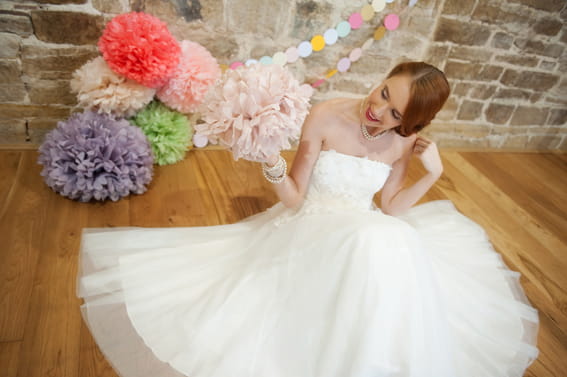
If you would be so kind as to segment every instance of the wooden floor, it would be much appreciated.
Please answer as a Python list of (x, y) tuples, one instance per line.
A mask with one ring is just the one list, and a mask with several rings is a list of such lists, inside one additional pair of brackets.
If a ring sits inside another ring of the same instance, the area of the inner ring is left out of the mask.
[[(103, 377), (115, 375), (98, 350), (80, 316), (79, 301), (75, 296), (75, 280), (81, 228), (88, 227), (136, 226), (156, 227), (210, 225), (230, 223), (263, 210), (276, 202), (276, 197), (262, 177), (258, 165), (242, 161), (235, 163), (225, 151), (198, 151), (189, 153), (184, 161), (174, 166), (158, 167), (148, 193), (112, 203), (77, 203), (55, 194), (41, 180), (36, 151), (0, 151), (0, 377)], [(445, 174), (423, 200), (450, 199), (465, 214), (483, 226), (511, 269), (521, 272), (523, 285), (530, 300), (539, 311), (541, 324), (539, 335), (540, 356), (525, 376), (566, 376), (567, 367), (567, 154), (532, 154), (443, 152)], [(420, 173), (418, 167), (410, 171), (411, 181)], [(294, 156), (290, 151), (286, 156), (290, 161)]]

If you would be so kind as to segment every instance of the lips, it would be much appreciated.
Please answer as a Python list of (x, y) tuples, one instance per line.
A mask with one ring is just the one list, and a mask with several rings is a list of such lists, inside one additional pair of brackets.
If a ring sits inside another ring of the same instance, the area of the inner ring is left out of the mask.
[(377, 122), (380, 120), (375, 118), (374, 118), (370, 110), (370, 107), (368, 107), (368, 108), (365, 115), (366, 115), (366, 117), (369, 121), (373, 122)]

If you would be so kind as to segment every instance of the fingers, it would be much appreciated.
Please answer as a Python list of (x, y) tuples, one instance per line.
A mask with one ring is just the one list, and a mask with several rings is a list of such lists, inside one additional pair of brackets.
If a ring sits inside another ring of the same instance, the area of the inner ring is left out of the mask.
[(431, 146), (435, 147), (435, 143), (433, 141), (422, 136), (418, 136), (415, 142), (413, 152), (414, 150), (414, 153), (420, 154), (424, 152), (425, 150)]

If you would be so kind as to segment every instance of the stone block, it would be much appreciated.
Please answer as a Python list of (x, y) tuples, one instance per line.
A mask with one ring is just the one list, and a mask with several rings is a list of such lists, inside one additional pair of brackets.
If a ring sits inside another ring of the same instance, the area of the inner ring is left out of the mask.
[(489, 65), (485, 65), (481, 70), (479, 73), (478, 78), (479, 80), (488, 81), (497, 80), (500, 76), (502, 73), (504, 69), (503, 68), (499, 66)]
[(492, 2), (489, 0), (480, 0), (471, 17), (472, 19), (491, 24), (497, 22), (500, 27), (504, 27), (512, 31), (519, 31), (529, 25), (531, 21), (530, 18), (530, 14), (520, 9), (515, 9), (511, 7), (506, 7), (501, 4)]
[(22, 102), (25, 100), (27, 92), (25, 86), (22, 82), (18, 82), (5, 85), (0, 83), (0, 102), (4, 103), (8, 102), (17, 103)]
[(307, 0), (303, 1), (299, 0), (296, 4), (295, 14), (292, 16), (293, 24), (290, 37), (304, 39), (308, 36), (313, 36), (324, 32), (327, 28), (331, 26), (333, 19), (331, 18), (333, 7), (331, 4), (324, 2), (316, 2), (312, 0)]
[(35, 0), (39, 3), (56, 4), (61, 4), (59, 5), (66, 4), (83, 4), (87, 2), (87, 0)]
[(99, 55), (98, 52), (94, 46), (76, 47), (47, 47), (39, 43), (30, 42), (24, 41), (21, 55), (22, 67), (24, 74), (34, 79), (70, 79), (74, 71), (79, 68), (89, 60)]
[(554, 71), (557, 65), (557, 63), (553, 61), (541, 61), (539, 66), (541, 69), (546, 70), (552, 72)]
[(514, 86), (516, 82), (520, 76), (520, 72), (516, 70), (512, 69), (506, 69), (500, 79), (500, 82), (508, 86)]
[(428, 63), (438, 68), (442, 69), (447, 59), (449, 51), (449, 47), (445, 45), (441, 45), (433, 43), (429, 43), (429, 47), (426, 53), (424, 60)]
[(438, 113), (436, 117), (436, 119), (443, 121), (445, 121), (454, 120), (459, 106), (459, 102), (452, 96), (451, 95), (445, 103), (443, 107)]
[(30, 36), (33, 32), (32, 24), (29, 16), (24, 13), (11, 14), (0, 12), (0, 32), (6, 32), (13, 33), (22, 37)]
[(490, 126), (482, 124), (475, 124), (467, 123), (463, 124), (459, 123), (455, 125), (453, 132), (457, 136), (462, 136), (468, 138), (482, 138), (488, 136), (490, 132), (491, 128)]
[(472, 84), (464, 83), (456, 83), (458, 84), (450, 85), (454, 88), (452, 91), (452, 95), (460, 96), (463, 97), (467, 96), (471, 88), (472, 88)]
[(543, 41), (521, 38), (514, 40), (514, 45), (520, 49), (523, 53), (527, 53), (548, 56), (548, 57), (559, 58), (562, 54), (565, 49), (563, 45), (555, 43), (544, 43)]
[(549, 112), (549, 108), (544, 108), (528, 106), (518, 106), (515, 111), (510, 122), (511, 125), (528, 125), (541, 126), (546, 124), (546, 120)]
[(485, 100), (489, 98), (493, 97), (496, 91), (496, 86), (491, 85), (479, 84), (475, 84), (470, 93), (471, 98)]
[(559, 12), (563, 8), (565, 4), (565, 0), (507, 0), (510, 2), (525, 5), (532, 8), (545, 11), (552, 12)]
[(503, 143), (501, 144), (501, 148), (506, 149), (525, 149), (527, 142), (529, 137), (526, 135), (508, 135), (505, 139)]
[(525, 67), (536, 67), (540, 61), (537, 57), (512, 54), (506, 55), (498, 55), (494, 57), (497, 62), (502, 62), (514, 65)]
[(501, 49), (509, 50), (512, 45), (514, 38), (510, 35), (506, 33), (502, 32), (497, 32), (493, 37), (491, 42), (491, 46), (496, 48)]
[(525, 148), (529, 149), (538, 150), (557, 150), (562, 141), (563, 137), (560, 135), (533, 135), (528, 138)]
[(345, 78), (333, 78), (329, 82), (331, 86), (330, 86), (332, 90), (351, 93), (364, 95), (368, 94), (368, 90), (362, 82)]
[(550, 114), (547, 123), (549, 125), (567, 125), (567, 109), (565, 108), (556, 108), (550, 110)]
[(562, 30), (563, 24), (562, 22), (554, 18), (547, 17), (539, 20), (533, 25), (533, 29), (536, 34), (541, 34), (549, 36), (554, 36), (558, 34)]
[(514, 110), (514, 106), (495, 103), (490, 103), (485, 111), (485, 119), (490, 122), (496, 124), (500, 124), (502, 125), (507, 123), (511, 116)]
[(491, 34), (491, 29), (487, 26), (470, 23), (465, 26), (461, 21), (447, 18), (441, 17), (434, 35), (434, 41), (445, 42), (452, 42), (458, 44), (473, 46), (480, 46), (485, 45)]
[(507, 69), (502, 76), (500, 80), (504, 85), (525, 89), (530, 89), (542, 92), (550, 89), (557, 84), (559, 80), (559, 76), (553, 74), (534, 71), (518, 71)]
[(475, 3), (471, 1), (453, 0), (446, 0), (443, 6), (442, 14), (453, 15), (464, 16), (468, 16), (472, 13)]
[(482, 109), (484, 104), (481, 102), (472, 101), (468, 100), (464, 100), (460, 107), (458, 112), (457, 119), (462, 120), (474, 120), (480, 118), (482, 114)]
[(531, 92), (524, 90), (519, 89), (499, 88), (496, 93), (494, 97), (496, 99), (519, 100), (527, 100), (531, 97)]
[(463, 60), (473, 62), (485, 62), (490, 60), (493, 54), (491, 51), (485, 48), (472, 47), (462, 46), (452, 46), (448, 58), (458, 60)]
[(21, 144), (26, 143), (27, 139), (26, 128), (25, 121), (20, 119), (15, 119), (13, 120), (6, 120), (0, 121), (0, 145), (13, 144)]
[(449, 77), (453, 79), (470, 80), (476, 80), (482, 68), (480, 65), (472, 63), (463, 63), (449, 60), (446, 64), (445, 69), (445, 74)]
[(466, 137), (454, 135), (445, 135), (442, 139), (438, 139), (437, 144), (439, 148), (468, 148), (475, 149), (480, 148), (484, 149), (489, 147), (488, 139), (486, 137), (482, 138), (478, 138)]
[(125, 10), (121, 1), (111, 0), (92, 0), (92, 6), (96, 9), (103, 13), (117, 14), (125, 12)]
[(77, 12), (36, 10), (31, 12), (35, 35), (40, 40), (52, 43), (65, 43), (79, 45), (92, 44), (96, 44), (102, 33), (104, 26), (104, 19), (100, 16)]
[(62, 106), (47, 106), (33, 105), (11, 104), (6, 104), (0, 103), (0, 120), (26, 119), (41, 118), (47, 119), (48, 118), (62, 119), (67, 118), (70, 113), (70, 108)]
[(63, 80), (34, 80), (29, 86), (29, 99), (32, 104), (49, 105), (49, 104), (58, 105), (76, 105), (76, 95), (70, 92), (69, 81)]
[(15, 59), (0, 59), (0, 83), (4, 85), (11, 84), (16, 84), (21, 82), (21, 73), (22, 71), (20, 61)]
[(17, 58), (20, 50), (20, 44), (21, 38), (17, 35), (10, 33), (0, 33), (0, 58), (5, 59), (3, 58), (13, 59)]
[(280, 35), (288, 33), (288, 24), (290, 19), (294, 16), (294, 12), (290, 8), (288, 2), (282, 1), (267, 1), (255, 2), (254, 6), (250, 6), (250, 0), (232, 0), (230, 6), (225, 9), (225, 15), (227, 19), (227, 25), (229, 30), (235, 32), (244, 32), (263, 36), (274, 39)]

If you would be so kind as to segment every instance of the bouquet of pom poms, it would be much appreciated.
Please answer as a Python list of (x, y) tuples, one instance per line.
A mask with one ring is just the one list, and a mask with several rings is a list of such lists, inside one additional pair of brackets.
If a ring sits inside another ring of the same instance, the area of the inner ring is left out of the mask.
[(240, 158), (264, 162), (268, 157), (278, 153), (283, 149), (290, 148), (290, 141), (298, 140), (304, 119), (307, 116), (312, 89), (310, 85), (302, 85), (283, 67), (275, 64), (269, 65), (257, 64), (227, 71), (219, 83), (210, 90), (201, 108), (201, 115), (205, 123), (195, 125), (195, 133), (207, 136), (211, 143), (218, 143), (230, 149), (235, 160)]

